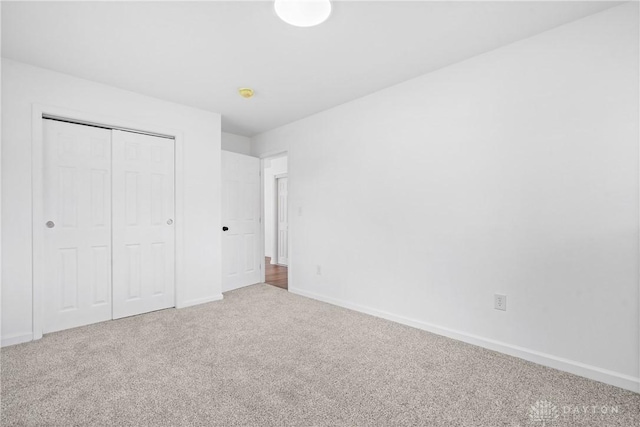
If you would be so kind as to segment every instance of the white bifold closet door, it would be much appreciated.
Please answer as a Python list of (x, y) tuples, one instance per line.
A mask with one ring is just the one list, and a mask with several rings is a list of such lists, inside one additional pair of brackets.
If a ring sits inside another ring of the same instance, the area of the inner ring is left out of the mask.
[(112, 319), (111, 277), (111, 130), (44, 119), (43, 206), (46, 224), (34, 224), (45, 228), (44, 239), (44, 265), (36, 267), (42, 268), (46, 281), (43, 287), (43, 332), (46, 333)]
[(43, 333), (51, 332), (174, 306), (175, 235), (174, 230), (174, 140), (166, 138), (63, 122), (46, 119), (44, 123), (43, 207), (46, 223), (34, 225), (44, 227), (44, 265), (34, 267), (41, 269), (45, 278), (42, 297), (44, 314)]
[(175, 245), (174, 222), (174, 140), (160, 137), (117, 130), (113, 130), (112, 144), (113, 166), (113, 208), (113, 318), (115, 319), (174, 306)]

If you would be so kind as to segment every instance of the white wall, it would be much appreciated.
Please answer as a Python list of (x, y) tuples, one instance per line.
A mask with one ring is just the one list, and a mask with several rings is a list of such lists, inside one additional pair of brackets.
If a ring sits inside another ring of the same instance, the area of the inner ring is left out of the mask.
[(243, 136), (230, 133), (222, 132), (221, 135), (221, 144), (222, 150), (229, 151), (241, 154), (250, 155), (250, 138)]
[(177, 289), (178, 303), (183, 306), (203, 302), (221, 297), (220, 245), (220, 115), (163, 101), (9, 60), (2, 59), (2, 204), (2, 343), (7, 344), (31, 339), (32, 328), (31, 157), (32, 104), (37, 103), (142, 124), (152, 127), (176, 129), (182, 132), (184, 143), (184, 192), (176, 194), (184, 203), (184, 270), (177, 273), (182, 286)]
[[(1, 140), (0, 143), (0, 310), (2, 306), (2, 276), (2, 244), (1, 246), (2, 238), (2, 175), (2, 157)], [(2, 59), (0, 56), (0, 82), (2, 78)], [(0, 136), (2, 131), (2, 118), (0, 113)], [(0, 312), (0, 336), (2, 329), (2, 317)], [(0, 22), (2, 22), (2, 7), (0, 4)], [(0, 101), (2, 98), (2, 86), (0, 83)], [(2, 31), (0, 31), (0, 47), (2, 44), (2, 39), (1, 35)], [(1, 344), (1, 336), (0, 338), (0, 346)]]
[(287, 156), (264, 160), (270, 167), (265, 167), (263, 175), (264, 191), (264, 212), (265, 246), (265, 256), (272, 258), (270, 263), (275, 264), (277, 260), (274, 257), (274, 250), (276, 226), (275, 222), (276, 216), (275, 191), (276, 193), (275, 176), (277, 175), (287, 173)]
[[(639, 216), (638, 113), (638, 4), (626, 4), (395, 86), (252, 138), (254, 155), (288, 150), (291, 214), (290, 291), (379, 315), (627, 388), (637, 389), (639, 356), (638, 259)], [(508, 295), (506, 313), (492, 309), (494, 292)], [(322, 265), (322, 275), (316, 275), (316, 265)]]

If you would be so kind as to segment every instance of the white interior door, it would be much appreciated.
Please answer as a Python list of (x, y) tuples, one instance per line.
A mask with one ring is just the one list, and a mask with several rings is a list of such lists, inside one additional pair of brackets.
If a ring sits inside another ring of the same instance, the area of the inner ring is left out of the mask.
[(50, 120), (44, 120), (43, 174), (44, 214), (46, 224), (33, 224), (38, 227), (44, 227), (44, 265), (35, 268), (43, 268), (46, 281), (43, 288), (43, 333), (51, 332), (111, 319), (111, 130)]
[(282, 177), (277, 179), (277, 216), (277, 262), (281, 265), (288, 265), (288, 183), (288, 177)]
[(222, 180), (223, 190), (222, 213), (222, 249), (223, 275), (222, 282), (223, 292), (260, 282), (261, 274), (262, 253), (259, 242), (260, 224), (260, 159), (226, 151), (222, 151)]
[(117, 130), (113, 130), (112, 145), (113, 163), (113, 319), (171, 307), (175, 306), (175, 275), (174, 192), (174, 139), (165, 138)]

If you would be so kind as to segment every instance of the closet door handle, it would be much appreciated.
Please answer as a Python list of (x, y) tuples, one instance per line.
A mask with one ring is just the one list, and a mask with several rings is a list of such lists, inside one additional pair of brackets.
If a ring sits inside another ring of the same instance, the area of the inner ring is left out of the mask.
[(223, 226), (222, 229), (224, 231), (228, 231), (229, 228), (225, 226)]
[(46, 225), (47, 228), (53, 228), (55, 227), (55, 223), (52, 221), (47, 221), (45, 225)]
[(173, 220), (172, 219), (168, 219), (167, 222), (168, 225), (172, 225), (173, 224)]

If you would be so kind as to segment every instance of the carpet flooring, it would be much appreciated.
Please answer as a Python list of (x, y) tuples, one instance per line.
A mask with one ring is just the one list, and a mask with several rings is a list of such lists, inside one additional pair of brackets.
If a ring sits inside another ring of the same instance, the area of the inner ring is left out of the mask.
[(179, 310), (166, 310), (49, 334), (39, 341), (8, 347), (1, 351), (1, 423), (6, 426), (423, 426), (640, 426), (640, 395), (433, 334), (291, 294), (275, 287), (260, 284), (226, 293), (222, 301)]

